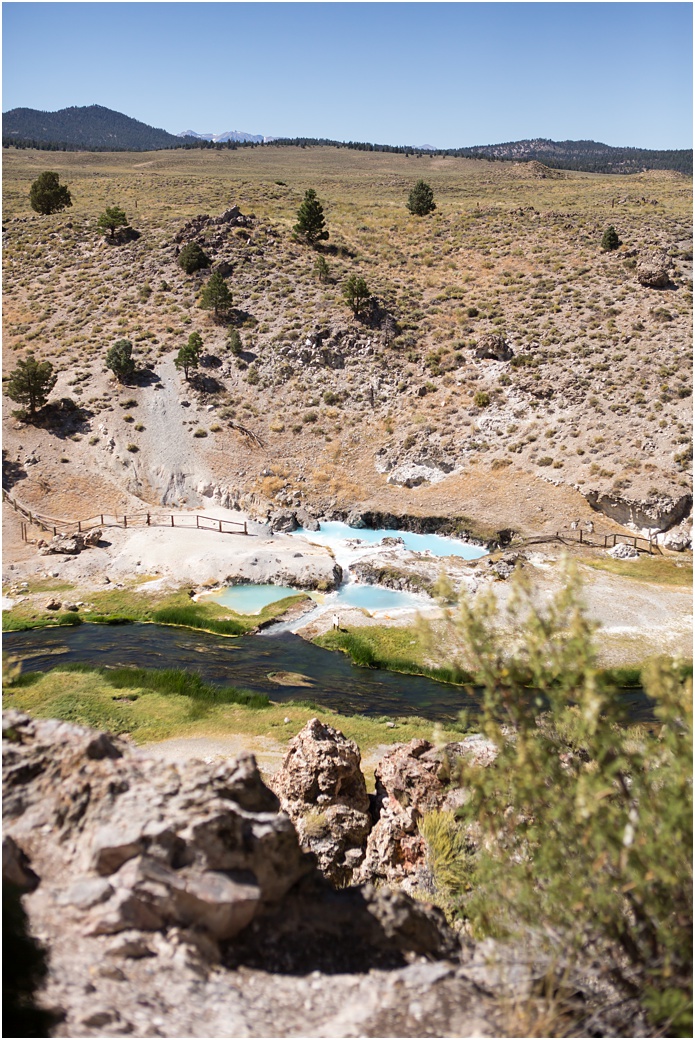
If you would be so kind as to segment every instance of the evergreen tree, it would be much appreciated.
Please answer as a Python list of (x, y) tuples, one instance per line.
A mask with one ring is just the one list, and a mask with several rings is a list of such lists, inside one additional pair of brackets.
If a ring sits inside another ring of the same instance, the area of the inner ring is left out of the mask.
[(29, 353), (25, 359), (18, 362), (17, 366), (9, 375), (6, 391), (6, 395), (12, 400), (29, 407), (29, 413), (32, 418), (36, 411), (44, 406), (58, 376), (53, 375), (53, 366), (47, 361), (38, 362), (33, 353)]
[(135, 364), (132, 358), (132, 344), (129, 340), (123, 339), (116, 342), (107, 352), (105, 361), (106, 365), (114, 374), (120, 383), (124, 382), (135, 371)]
[(199, 333), (193, 332), (189, 337), (187, 344), (180, 348), (174, 362), (176, 369), (183, 369), (185, 381), (189, 380), (189, 371), (198, 367), (203, 344), (202, 338)]
[(45, 171), (31, 184), (30, 195), (30, 205), (33, 210), (44, 215), (52, 214), (72, 205), (71, 195), (67, 187), (59, 184), (59, 176), (56, 172)]
[(107, 207), (98, 219), (97, 226), (99, 230), (109, 231), (111, 239), (115, 237), (115, 232), (118, 228), (128, 226), (128, 221), (125, 212), (117, 205), (112, 207)]
[(227, 346), (230, 352), (235, 356), (240, 356), (243, 352), (243, 346), (241, 336), (237, 329), (231, 328), (227, 337)]
[(183, 246), (178, 257), (178, 264), (187, 274), (191, 274), (198, 270), (206, 268), (210, 266), (210, 260), (200, 246), (194, 241)]
[(323, 284), (328, 283), (330, 276), (330, 269), (326, 259), (322, 256), (318, 256), (314, 267), (314, 271), (319, 281)]
[(356, 316), (370, 296), (370, 292), (364, 278), (353, 274), (348, 277), (343, 287), (343, 297)]
[(604, 232), (601, 241), (601, 247), (603, 251), (611, 251), (616, 249), (621, 245), (621, 241), (614, 227), (611, 224)]
[(329, 234), (325, 227), (325, 223), (322, 206), (318, 199), (314, 189), (307, 189), (304, 199), (298, 210), (297, 223), (294, 227), (295, 234), (302, 236), (311, 246), (318, 242), (329, 239)]
[(224, 279), (220, 273), (215, 270), (202, 291), (200, 303), (201, 308), (213, 310), (215, 318), (218, 318), (220, 314), (228, 311), (232, 305), (232, 295)]
[(433, 192), (430, 186), (421, 179), (411, 190), (408, 197), (407, 208), (413, 215), (423, 216), (428, 214), (436, 209)]

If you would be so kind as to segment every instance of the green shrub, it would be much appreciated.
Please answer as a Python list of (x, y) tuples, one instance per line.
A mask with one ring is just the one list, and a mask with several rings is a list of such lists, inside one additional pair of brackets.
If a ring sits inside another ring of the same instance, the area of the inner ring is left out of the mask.
[[(568, 567), (565, 587), (543, 608), (536, 606), (523, 572), (516, 573), (503, 620), (491, 591), (478, 596), (474, 606), (464, 599), (450, 619), (449, 644), (463, 653), (483, 687), (482, 730), (498, 749), (493, 767), (461, 762), (458, 780), (468, 796), (457, 817), (462, 833), (455, 837), (463, 862), (450, 878), (440, 867), (438, 883), (474, 936), (513, 937), (537, 948), (542, 946), (561, 963), (573, 962), (619, 989), (627, 1000), (638, 998), (654, 1029), (647, 1035), (692, 1036), (692, 681), (675, 662), (657, 658), (642, 668), (641, 680), (654, 705), (657, 728), (627, 726), (621, 699), (597, 670), (590, 623), (582, 611), (576, 573)], [(465, 837), (474, 838), (474, 847), (465, 846)]]
[(178, 259), (178, 263), (185, 273), (190, 274), (210, 266), (210, 260), (201, 247), (197, 243), (194, 242), (184, 245), (180, 252)]
[(474, 403), (476, 407), (482, 408), (487, 407), (490, 403), (490, 397), (489, 393), (485, 391), (480, 390), (475, 392), (474, 399)]

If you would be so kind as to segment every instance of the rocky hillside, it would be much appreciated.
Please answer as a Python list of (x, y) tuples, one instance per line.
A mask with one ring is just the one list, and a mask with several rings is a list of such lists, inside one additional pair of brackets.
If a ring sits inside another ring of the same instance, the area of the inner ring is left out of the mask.
[[(304, 502), (320, 512), (366, 506), (383, 511), (472, 516), (481, 525), (550, 530), (592, 505), (619, 522), (665, 529), (690, 510), (692, 250), (687, 182), (660, 177), (539, 179), (532, 169), (454, 159), (420, 160), (415, 168), (402, 156), (368, 155), (266, 148), (260, 153), (168, 155), (144, 163), (135, 157), (63, 156), (61, 168), (75, 196), (74, 209), (52, 217), (30, 215), (25, 197), (40, 160), (20, 152), (6, 159), (4, 262), (5, 373), (30, 349), (52, 361), (58, 376), (53, 407), (36, 427), (15, 422), (5, 401), (7, 470), (28, 504), (63, 495), (60, 511), (85, 509), (95, 490), (105, 509), (130, 500), (198, 504), (208, 496), (226, 504), (243, 496), (278, 505)], [(324, 202), (331, 238), (320, 252), (293, 238), (292, 228), (308, 177)], [(439, 207), (430, 219), (411, 218), (402, 204), (415, 169), (429, 171)], [(140, 236), (124, 243), (104, 241), (94, 225), (104, 203), (122, 203)], [(103, 364), (107, 348), (123, 335), (132, 340), (139, 373), (128, 385), (118, 385)], [(233, 295), (233, 310), (218, 320), (200, 307), (200, 292), (212, 271), (220, 271)], [(172, 364), (177, 350), (195, 329), (205, 341), (201, 364), (188, 383)], [(341, 287), (352, 272), (365, 277), (371, 296), (356, 317), (345, 304)], [(187, 276), (176, 261), (183, 245), (199, 243), (211, 259), (210, 269)], [(600, 251), (601, 234), (612, 222), (624, 243), (612, 253)], [(232, 352), (230, 333), (238, 333), (241, 345)], [(230, 209), (228, 177), (236, 178)]]

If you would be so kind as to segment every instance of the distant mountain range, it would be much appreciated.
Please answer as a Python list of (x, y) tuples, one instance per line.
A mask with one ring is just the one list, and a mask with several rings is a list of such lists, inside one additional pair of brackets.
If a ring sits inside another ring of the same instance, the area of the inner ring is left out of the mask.
[(692, 150), (657, 150), (615, 147), (593, 141), (555, 141), (538, 139), (453, 149), (438, 149), (431, 145), (411, 146), (381, 145), (364, 142), (344, 142), (328, 139), (271, 137), (233, 130), (221, 134), (205, 133), (189, 130), (174, 134), (148, 125), (102, 106), (92, 105), (47, 112), (26, 108), (17, 108), (2, 114), (2, 145), (55, 150), (121, 150), (144, 151), (177, 148), (231, 148), (273, 143), (278, 146), (332, 146), (357, 150), (405, 153), (423, 153), (519, 162), (536, 160), (550, 167), (598, 173), (634, 173), (646, 169), (670, 169), (692, 176)]
[(273, 140), (262, 135), (255, 135), (242, 131), (233, 130), (224, 132), (220, 134), (206, 133), (201, 133), (191, 130), (187, 130), (175, 135), (180, 138), (192, 137), (196, 139), (210, 141), (214, 143), (232, 141), (258, 143), (266, 143)]

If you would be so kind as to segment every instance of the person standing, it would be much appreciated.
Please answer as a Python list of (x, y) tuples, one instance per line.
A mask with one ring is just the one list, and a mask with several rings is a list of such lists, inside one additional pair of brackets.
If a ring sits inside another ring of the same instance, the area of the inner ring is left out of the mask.
[(332, 619), (333, 623), (333, 630), (340, 631), (340, 626), (339, 615), (335, 612)]

